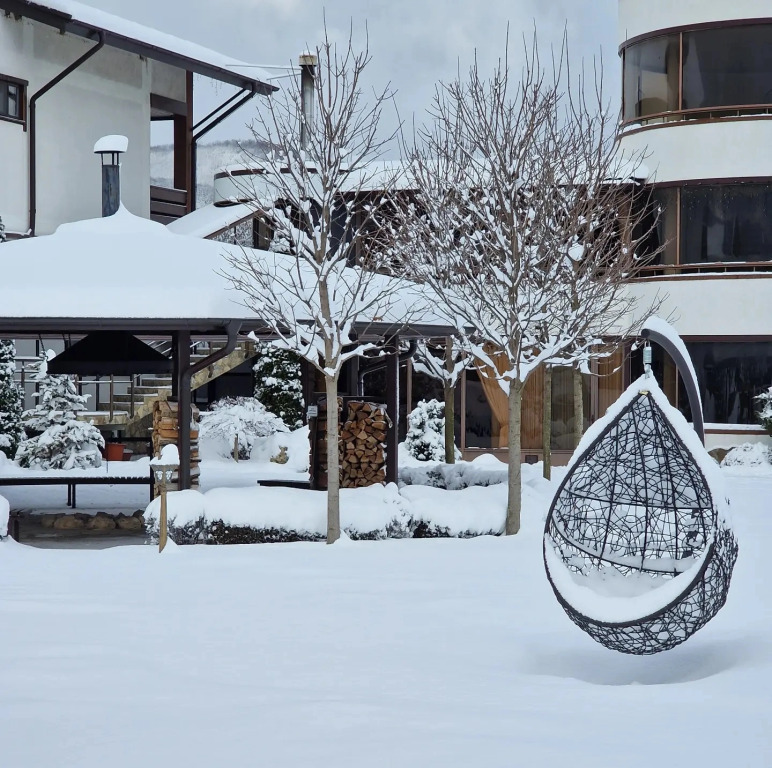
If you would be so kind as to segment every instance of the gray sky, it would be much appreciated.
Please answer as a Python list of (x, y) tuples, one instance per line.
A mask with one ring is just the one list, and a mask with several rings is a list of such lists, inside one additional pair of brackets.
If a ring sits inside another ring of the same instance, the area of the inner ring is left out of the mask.
[[(367, 23), (372, 59), (368, 79), (375, 87), (390, 83), (397, 92), (396, 101), (403, 119), (420, 118), (430, 102), (436, 81), (452, 79), (460, 65), (463, 73), (468, 67), (476, 50), (483, 69), (491, 67), (504, 50), (506, 26), (510, 25), (511, 48), (519, 57), (523, 32), (530, 35), (535, 22), (544, 53), (550, 43), (559, 41), (563, 28), (567, 27), (573, 67), (603, 53), (607, 95), (617, 109), (619, 88), (619, 62), (616, 52), (617, 0), (487, 0), (477, 3), (459, 0), (326, 0), (102, 0), (82, 0), (87, 4), (206, 46), (249, 63), (284, 65), (297, 60), (298, 53), (317, 44), (322, 34), (324, 11), (331, 38), (346, 40), (352, 22), (356, 41), (363, 40)], [(249, 136), (245, 126), (254, 108), (247, 106), (226, 121), (210, 138), (241, 138)], [(215, 88), (200, 80), (197, 86), (197, 116), (228, 97), (233, 90), (221, 85)], [(155, 144), (164, 137), (155, 135)]]

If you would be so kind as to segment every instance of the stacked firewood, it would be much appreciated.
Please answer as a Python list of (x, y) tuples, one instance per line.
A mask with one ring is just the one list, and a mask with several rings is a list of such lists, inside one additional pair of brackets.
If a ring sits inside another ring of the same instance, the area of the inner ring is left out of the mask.
[(385, 482), (386, 478), (385, 459), (386, 455), (385, 444), (387, 428), (385, 406), (364, 402), (348, 402), (348, 419), (341, 424), (341, 486), (348, 488), (364, 487)]
[[(178, 403), (166, 400), (159, 400), (154, 403), (153, 410), (153, 420), (152, 443), (154, 456), (160, 456), (161, 450), (167, 444), (178, 444), (179, 431), (178, 426)], [(198, 424), (199, 418), (198, 407), (192, 406), (192, 413), (190, 437), (191, 441), (191, 485), (194, 489), (198, 486), (200, 471), (199, 465), (200, 461), (198, 444), (199, 430)], [(178, 479), (176, 472), (171, 484), (167, 485), (168, 490), (176, 490)]]
[[(385, 445), (388, 423), (385, 406), (374, 403), (357, 401), (348, 401), (345, 405), (346, 416), (339, 412), (340, 435), (339, 446), (340, 470), (340, 483), (342, 488), (352, 488), (363, 487), (386, 482), (386, 454)], [(320, 403), (317, 442), (317, 453), (321, 471), (319, 487), (327, 488), (327, 465), (325, 428), (326, 420), (326, 408), (324, 403)], [(342, 404), (339, 398), (338, 407), (342, 410)]]

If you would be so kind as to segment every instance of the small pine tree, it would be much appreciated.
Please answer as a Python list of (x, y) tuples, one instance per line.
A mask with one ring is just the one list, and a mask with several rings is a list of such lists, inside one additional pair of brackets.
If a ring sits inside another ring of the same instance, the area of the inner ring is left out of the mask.
[(53, 353), (49, 351), (41, 355), (36, 377), (39, 387), (37, 406), (23, 413), (23, 424), (27, 430), (40, 433), (20, 443), (15, 459), (21, 466), (45, 469), (63, 469), (97, 467), (101, 465), (101, 455), (99, 448), (104, 448), (104, 440), (98, 429), (88, 422), (77, 421), (77, 414), (86, 410), (87, 395), (79, 395), (72, 377), (65, 375), (48, 375), (47, 364)]
[(290, 429), (299, 428), (303, 423), (303, 413), (304, 405), (301, 380), (300, 358), (292, 352), (278, 349), (270, 343), (259, 344), (259, 358), (253, 369), (256, 377), (255, 397), (269, 411), (279, 416)]
[(1, 243), (5, 242), (6, 238), (5, 234), (6, 230), (4, 223), (3, 225), (2, 217), (0, 217), (0, 243)]
[(26, 436), (22, 424), (23, 403), (21, 394), (14, 382), (15, 366), (15, 346), (13, 341), (6, 341), (0, 340), (0, 449), (9, 459), (14, 457), (19, 444)]
[(761, 410), (757, 413), (759, 421), (769, 434), (772, 436), (772, 385), (767, 390), (759, 395), (755, 399), (761, 404)]
[(445, 460), (445, 452), (444, 429), (445, 424), (444, 409), (444, 404), (434, 399), (427, 401), (420, 401), (417, 406), (410, 414), (408, 418), (409, 429), (406, 436), (405, 445), (410, 455), (419, 460), (441, 462)]

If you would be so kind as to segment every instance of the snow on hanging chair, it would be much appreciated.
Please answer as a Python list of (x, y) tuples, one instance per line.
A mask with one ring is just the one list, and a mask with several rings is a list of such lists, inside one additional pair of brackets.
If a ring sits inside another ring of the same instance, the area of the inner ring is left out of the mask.
[(728, 505), (720, 472), (683, 416), (670, 405), (653, 377), (643, 377), (632, 384), (601, 420), (590, 428), (577, 449), (551, 504), (544, 533), (544, 562), (549, 581), (562, 608), (577, 625), (602, 645), (620, 652), (643, 655), (667, 650), (681, 643), (706, 624), (725, 603), (738, 548), (727, 521)]

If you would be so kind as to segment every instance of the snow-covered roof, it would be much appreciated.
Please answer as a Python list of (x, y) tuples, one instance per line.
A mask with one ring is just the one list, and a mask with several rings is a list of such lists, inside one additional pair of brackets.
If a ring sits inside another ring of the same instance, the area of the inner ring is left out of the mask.
[[(161, 224), (137, 217), (122, 207), (113, 216), (60, 225), (54, 234), (5, 243), (0, 249), (0, 330), (20, 327), (20, 320), (33, 320), (48, 327), (81, 327), (88, 321), (115, 320), (156, 321), (156, 325), (169, 320), (206, 321), (243, 320), (245, 330), (263, 325), (259, 314), (242, 304), (242, 296), (221, 273), (227, 269), (226, 256), (244, 254), (240, 247), (219, 242), (176, 234)], [(424, 300), (418, 285), (400, 280), (397, 293), (388, 307), (374, 306), (371, 317), (362, 317), (362, 323), (376, 327), (402, 324), (403, 317), (410, 317), (411, 326), (426, 325), (448, 328), (442, 317)], [(296, 267), (294, 256), (259, 251), (261, 268), (285, 272)], [(376, 284), (395, 279), (377, 274)], [(137, 322), (138, 329), (148, 323)]]
[(211, 237), (220, 233), (251, 217), (255, 211), (254, 205), (248, 204), (241, 204), (222, 206), (209, 204), (175, 220), (166, 225), (167, 229), (176, 234), (204, 238)]
[[(270, 177), (266, 173), (266, 169), (270, 169), (270, 160), (251, 160), (247, 163), (234, 164), (223, 167), (214, 174), (214, 202), (240, 201), (262, 199), (268, 201), (271, 197)], [(387, 189), (394, 190), (408, 190), (412, 188), (411, 178), (400, 161), (388, 160), (377, 160), (362, 166), (341, 180), (341, 192), (357, 193)], [(313, 168), (311, 163), (308, 168)]]
[(91, 37), (96, 30), (104, 34), (107, 45), (171, 64), (239, 87), (252, 88), (265, 93), (273, 91), (275, 87), (268, 84), (269, 76), (265, 71), (228, 56), (152, 28), (133, 22), (73, 0), (15, 0), (11, 2), (0, 0), (0, 8), (58, 28), (62, 31), (86, 37)]

